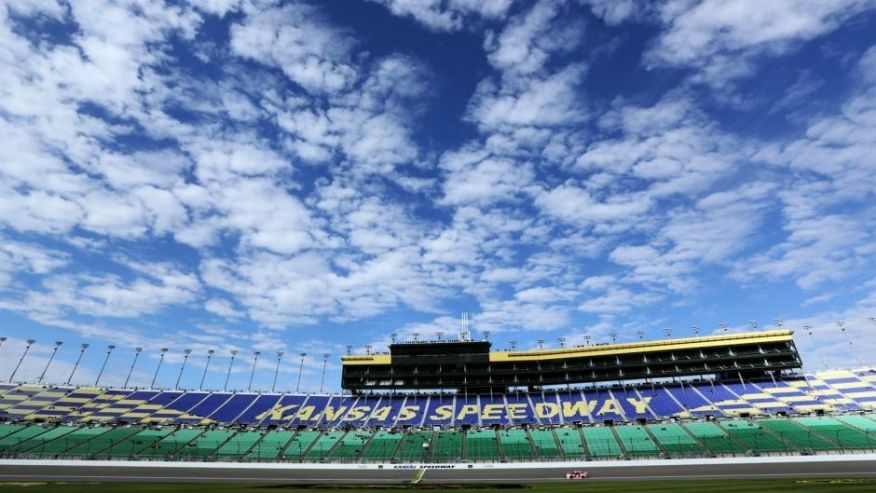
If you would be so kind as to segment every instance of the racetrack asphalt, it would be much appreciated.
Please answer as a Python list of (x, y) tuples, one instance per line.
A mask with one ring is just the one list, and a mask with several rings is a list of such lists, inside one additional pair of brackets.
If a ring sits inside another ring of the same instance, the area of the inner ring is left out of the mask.
[(527, 483), (551, 481), (566, 481), (565, 475), (573, 470), (588, 471), (592, 480), (640, 480), (778, 478), (876, 477), (876, 459), (873, 455), (842, 458), (828, 456), (823, 458), (813, 457), (785, 458), (779, 461), (751, 458), (729, 461), (716, 459), (695, 461), (680, 460), (568, 462), (557, 465), (544, 463), (530, 464), (458, 464), (446, 466), (430, 465), (347, 465), (335, 467), (331, 465), (284, 464), (120, 462), (88, 461), (44, 461), (0, 460), (0, 481), (98, 481), (153, 482), (262, 482), (306, 484), (346, 484), (411, 483), (419, 479), (419, 483)]

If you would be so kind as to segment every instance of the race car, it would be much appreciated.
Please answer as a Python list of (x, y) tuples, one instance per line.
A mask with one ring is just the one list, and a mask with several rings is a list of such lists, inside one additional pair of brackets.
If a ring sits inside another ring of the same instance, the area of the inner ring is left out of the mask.
[(577, 480), (586, 479), (590, 478), (590, 473), (585, 471), (573, 470), (565, 475), (566, 479)]

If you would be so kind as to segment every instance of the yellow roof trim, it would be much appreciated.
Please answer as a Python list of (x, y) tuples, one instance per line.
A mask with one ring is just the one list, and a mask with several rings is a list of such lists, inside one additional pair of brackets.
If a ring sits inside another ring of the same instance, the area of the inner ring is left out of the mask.
[[(489, 362), (534, 361), (612, 355), (644, 353), (672, 350), (710, 348), (734, 345), (792, 341), (792, 330), (775, 330), (774, 331), (752, 332), (736, 334), (629, 343), (526, 351), (489, 352)], [(342, 365), (391, 365), (391, 356), (387, 354), (376, 354), (374, 355), (354, 355), (342, 356)]]
[(792, 332), (788, 330), (772, 331), (692, 338), (685, 338), (662, 341), (654, 341), (607, 345), (531, 351), (501, 352), (490, 353), (490, 362), (546, 360), (626, 354), (637, 354), (662, 351), (721, 347), (729, 345), (792, 341)]

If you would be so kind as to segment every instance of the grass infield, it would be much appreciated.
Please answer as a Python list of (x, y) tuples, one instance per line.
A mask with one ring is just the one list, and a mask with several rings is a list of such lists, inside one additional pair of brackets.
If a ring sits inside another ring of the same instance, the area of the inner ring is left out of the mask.
[(459, 492), (470, 490), (480, 493), (511, 493), (507, 490), (522, 490), (526, 493), (709, 493), (824, 493), (841, 492), (845, 493), (876, 492), (876, 479), (828, 479), (713, 480), (635, 481), (570, 481), (566, 483), (545, 483), (526, 485), (435, 485), (399, 486), (320, 486), (306, 487), (284, 484), (267, 485), (263, 484), (135, 483), (90, 482), (0, 482), (0, 493), (349, 493), (355, 490), (366, 491), (370, 493), (395, 493), (421, 491), (448, 490)]

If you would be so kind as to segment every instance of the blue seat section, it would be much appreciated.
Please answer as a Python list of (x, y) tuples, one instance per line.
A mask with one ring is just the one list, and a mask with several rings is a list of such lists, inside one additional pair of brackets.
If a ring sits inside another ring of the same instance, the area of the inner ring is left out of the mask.
[(507, 403), (509, 423), (514, 424), (537, 424), (534, 412), (529, 400), (525, 394), (510, 394), (503, 397)]
[(150, 401), (158, 395), (161, 391), (135, 391), (125, 399), (131, 400), (142, 401)]
[(385, 397), (380, 400), (377, 409), (372, 412), (365, 424), (367, 426), (391, 426), (399, 412), (402, 405), (405, 401), (405, 397)]
[(381, 412), (381, 401), (384, 400), (380, 397), (368, 396), (370, 397), (360, 397), (352, 406), (347, 413), (343, 416), (342, 421), (345, 425), (350, 425), (358, 427), (364, 426), (369, 420), (374, 413)]
[(165, 391), (161, 392), (150, 400), (148, 404), (156, 404), (164, 406), (169, 404), (181, 396), (183, 392), (179, 391)]
[(258, 417), (273, 407), (280, 399), (281, 395), (260, 395), (250, 407), (237, 418), (237, 423), (241, 424), (252, 425), (258, 424), (262, 419)]
[[(535, 393), (529, 394), (529, 398), (532, 404), (531, 409), (533, 415), (537, 421), (542, 424), (560, 424), (562, 421), (559, 404), (557, 400), (557, 394), (552, 391), (547, 393)], [(524, 393), (519, 394), (509, 394), (508, 398), (520, 399), (521, 401), (528, 395)]]
[(426, 411), (430, 400), (429, 396), (408, 396), (404, 401), (395, 422), (395, 426), (419, 426), (427, 415)]
[(639, 395), (644, 399), (648, 401), (648, 405), (654, 412), (657, 416), (664, 417), (670, 417), (685, 411), (672, 397), (667, 389), (661, 386), (647, 387), (639, 389)]
[(260, 415), (256, 415), (254, 419), (258, 420), (259, 424), (264, 426), (273, 425), (287, 425), (299, 411), (308, 396), (299, 394), (291, 395), (282, 395), (278, 401), (269, 409), (265, 411)]
[(718, 411), (710, 410), (696, 410), (700, 408), (713, 405), (701, 395), (695, 391), (692, 385), (675, 385), (673, 386), (665, 387), (666, 392), (675, 398), (679, 402), (689, 411), (691, 415), (696, 416), (715, 415)]
[(697, 390), (707, 399), (716, 405), (723, 401), (734, 400), (738, 400), (737, 396), (733, 394), (726, 388), (719, 384), (713, 384), (705, 383), (697, 386)]
[(236, 423), (236, 418), (246, 410), (259, 396), (254, 394), (237, 394), (229, 399), (212, 414), (207, 417), (210, 419), (219, 422), (232, 424)]
[(648, 410), (647, 404), (648, 400), (642, 397), (632, 388), (628, 388), (624, 390), (613, 389), (609, 391), (621, 409), (623, 414), (629, 422), (638, 419), (648, 419), (653, 417)]
[(454, 423), (456, 426), (463, 425), (479, 425), (480, 411), (479, 400), (478, 396), (472, 395), (457, 395), (456, 400), (454, 416)]
[(480, 395), (480, 417), (481, 425), (486, 426), (497, 424), (505, 425), (510, 422), (505, 401), (501, 394), (488, 395)]
[(343, 423), (343, 419), (355, 405), (359, 398), (351, 396), (333, 395), (328, 400), (324, 408), (317, 411), (321, 411), (313, 422), (317, 427), (327, 428), (331, 428), (339, 425)]
[(326, 395), (311, 395), (306, 397), (305, 401), (301, 405), (298, 412), (292, 418), (289, 422), (289, 426), (315, 426), (317, 419), (321, 419), (322, 414), (330, 397)]
[(429, 401), (424, 422), (425, 425), (449, 425), (455, 415), (454, 402), (454, 396), (450, 395), (431, 396), (433, 397)]
[(221, 393), (214, 393), (202, 401), (196, 406), (188, 411), (189, 414), (203, 418), (206, 418), (212, 414), (227, 401), (231, 398), (232, 394), (223, 392)]
[(164, 408), (167, 409), (171, 409), (186, 413), (207, 397), (210, 394), (201, 392), (187, 392)]
[(584, 394), (588, 403), (588, 406), (592, 409), (591, 414), (594, 423), (601, 423), (607, 420), (623, 421), (624, 417), (617, 401), (613, 399), (611, 394), (608, 389), (598, 389), (594, 391), (585, 391)]

